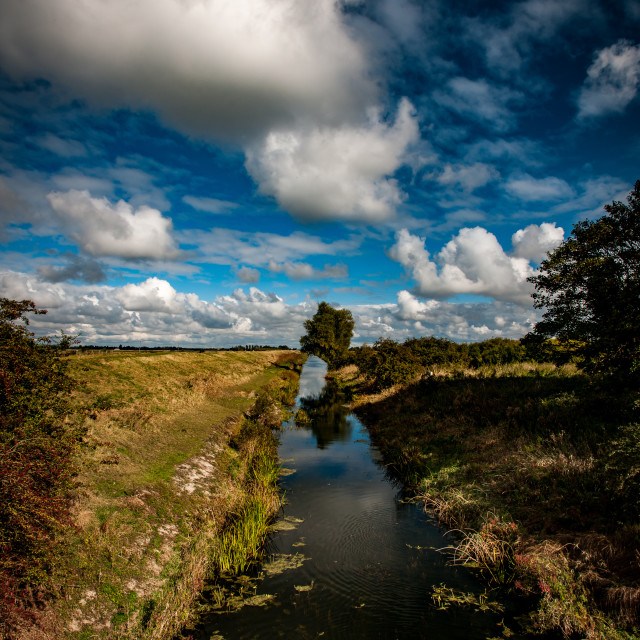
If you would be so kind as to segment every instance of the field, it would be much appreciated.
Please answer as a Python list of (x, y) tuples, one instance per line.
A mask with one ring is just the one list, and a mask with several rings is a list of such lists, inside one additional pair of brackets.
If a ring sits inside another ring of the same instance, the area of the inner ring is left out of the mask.
[(520, 621), (520, 630), (584, 638), (636, 638), (640, 609), (640, 511), (637, 391), (580, 374), (574, 367), (524, 363), (473, 369), (436, 368), (429, 377), (375, 394), (353, 365), (339, 372), (339, 379), (353, 394), (353, 406), (370, 430), (390, 472), (407, 484), (452, 534), (451, 559), (481, 573), (492, 588), (516, 601), (526, 614)]
[(52, 604), (38, 615), (38, 630), (25, 631), (24, 637), (89, 638), (170, 638), (191, 621), (202, 585), (221, 571), (234, 571), (256, 554), (279, 502), (275, 482), (277, 476), (276, 453), (271, 428), (282, 421), (287, 404), (295, 397), (301, 355), (292, 351), (196, 352), (111, 352), (71, 355), (71, 376), (77, 380), (73, 398), (76, 416), (88, 428), (79, 461), (81, 470), (74, 495), (73, 526), (60, 537), (58, 564), (50, 569), (51, 590), (57, 595)]

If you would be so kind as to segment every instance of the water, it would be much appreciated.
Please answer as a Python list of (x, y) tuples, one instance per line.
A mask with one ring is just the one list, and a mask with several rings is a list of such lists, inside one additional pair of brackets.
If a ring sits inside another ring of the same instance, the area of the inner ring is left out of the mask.
[[(367, 432), (355, 416), (349, 414), (338, 391), (324, 386), (325, 363), (311, 356), (303, 368), (297, 402), (308, 414), (312, 421), (302, 429), (289, 422), (281, 432), (279, 452), (285, 468), (296, 471), (282, 478), (286, 499), (281, 526), (289, 528), (275, 534), (268, 547), (269, 556), (263, 566), (266, 576), (258, 582), (257, 594), (274, 596), (263, 606), (245, 606), (235, 613), (212, 613), (197, 630), (196, 639), (222, 638), (230, 640), (285, 638), (368, 639), (478, 639), (501, 635), (501, 615), (459, 607), (439, 611), (432, 603), (432, 587), (443, 583), (455, 589), (483, 593), (483, 589), (464, 569), (450, 566), (440, 549), (452, 544), (419, 505), (402, 500), (401, 489), (386, 476), (378, 453), (369, 441)], [(274, 559), (299, 566), (271, 574)]]

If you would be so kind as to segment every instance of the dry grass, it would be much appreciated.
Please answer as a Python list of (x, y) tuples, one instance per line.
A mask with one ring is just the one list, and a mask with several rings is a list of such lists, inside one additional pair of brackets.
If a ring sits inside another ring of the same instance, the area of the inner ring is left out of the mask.
[(249, 469), (256, 454), (254, 449), (230, 446), (246, 412), (253, 406), (262, 389), (290, 385), (291, 372), (283, 368), (282, 359), (297, 357), (293, 352), (258, 351), (254, 352), (182, 352), (160, 353), (118, 352), (74, 356), (72, 374), (81, 382), (74, 398), (80, 418), (88, 427), (87, 443), (82, 460), (74, 507), (76, 527), (63, 542), (67, 550), (61, 566), (51, 575), (60, 596), (53, 609), (63, 631), (56, 638), (168, 638), (183, 625), (211, 567), (206, 551), (244, 502)]
[(364, 394), (354, 371), (347, 384), (353, 384), (357, 410), (382, 452), (388, 468), (416, 491), (444, 525), (458, 531), (457, 561), (478, 568), (492, 582), (526, 594), (540, 603), (530, 622), (539, 631), (559, 631), (567, 637), (625, 638), (640, 619), (640, 565), (637, 484), (634, 470), (638, 461), (637, 425), (629, 424), (633, 401), (604, 385), (598, 386), (571, 367), (527, 363), (474, 370), (435, 369), (430, 377), (393, 390), (386, 398)]

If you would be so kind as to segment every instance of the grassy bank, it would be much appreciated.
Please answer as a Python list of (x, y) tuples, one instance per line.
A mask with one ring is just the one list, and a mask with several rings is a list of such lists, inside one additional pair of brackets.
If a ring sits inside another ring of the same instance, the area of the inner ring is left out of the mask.
[(252, 352), (157, 353), (115, 352), (72, 356), (71, 375), (79, 381), (74, 396), (76, 416), (88, 429), (80, 461), (81, 471), (74, 496), (73, 525), (58, 539), (58, 564), (50, 570), (50, 591), (56, 595), (53, 604), (37, 614), (37, 624), (21, 634), (26, 638), (169, 638), (190, 622), (201, 587), (219, 572), (238, 569), (258, 551), (270, 519), (279, 506), (275, 483), (277, 473), (275, 444), (270, 430), (282, 421), (287, 406), (295, 397), (301, 355), (295, 352), (260, 351)]
[(470, 370), (437, 370), (427, 378), (374, 396), (354, 367), (340, 371), (341, 380), (353, 390), (355, 410), (367, 425), (391, 472), (412, 488), (448, 529), (455, 530), (456, 547), (451, 559), (479, 570), (493, 587), (518, 597), (528, 614), (519, 621), (525, 631), (554, 633), (583, 638), (629, 638), (637, 634), (640, 606), (640, 514), (637, 394), (582, 375), (570, 366), (519, 364)]

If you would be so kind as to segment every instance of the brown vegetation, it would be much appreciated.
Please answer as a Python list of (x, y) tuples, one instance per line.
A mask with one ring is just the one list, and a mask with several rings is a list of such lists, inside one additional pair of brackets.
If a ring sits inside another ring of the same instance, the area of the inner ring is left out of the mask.
[(246, 562), (258, 547), (279, 504), (273, 468), (277, 459), (270, 428), (283, 417), (283, 406), (294, 399), (301, 356), (296, 352), (261, 351), (164, 353), (118, 351), (75, 355), (70, 358), (70, 376), (77, 381), (67, 419), (81, 425), (86, 434), (77, 461), (79, 472), (71, 497), (72, 526), (59, 531), (55, 547), (56, 565), (51, 565), (46, 580), (51, 597), (41, 606), (36, 624), (25, 617), (21, 628), (6, 629), (6, 635), (27, 638), (170, 638), (192, 619), (201, 587), (228, 563), (223, 536), (259, 510), (261, 531), (253, 528), (243, 547), (235, 550), (234, 562)]
[(639, 523), (637, 393), (613, 388), (604, 381), (578, 374), (574, 367), (523, 363), (463, 371), (435, 370), (431, 376), (408, 385), (395, 387), (383, 396), (366, 396), (368, 382), (353, 372), (342, 372), (342, 380), (354, 390), (354, 404), (381, 450), (388, 468), (413, 489), (448, 528), (454, 530), (457, 541), (453, 559), (478, 569), (493, 586), (522, 597), (533, 606), (526, 630), (561, 631), (566, 637), (627, 638), (639, 622), (640, 556)]

